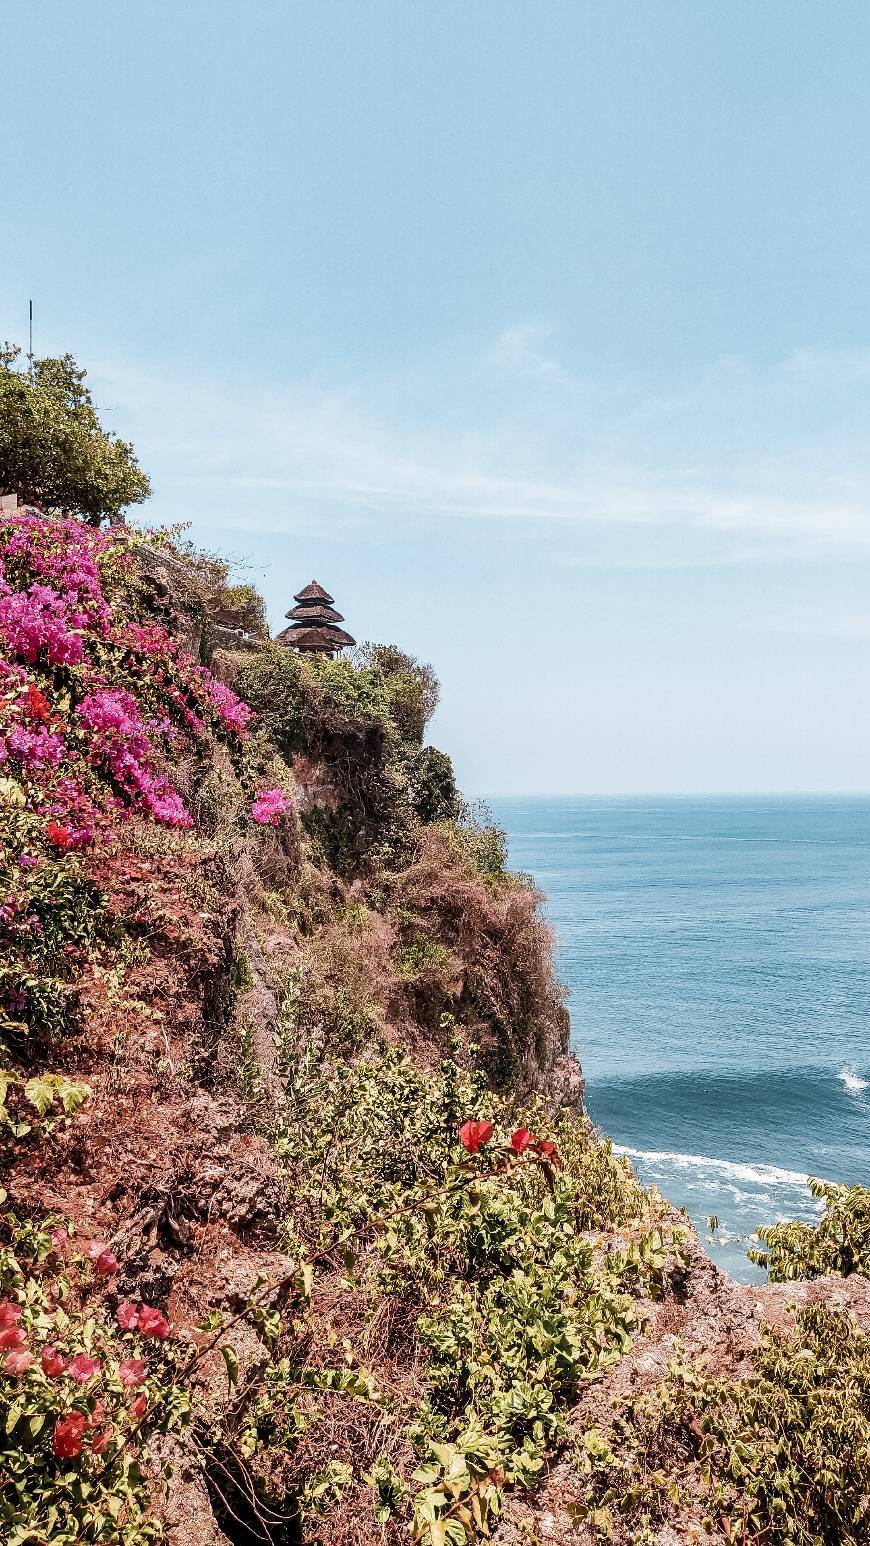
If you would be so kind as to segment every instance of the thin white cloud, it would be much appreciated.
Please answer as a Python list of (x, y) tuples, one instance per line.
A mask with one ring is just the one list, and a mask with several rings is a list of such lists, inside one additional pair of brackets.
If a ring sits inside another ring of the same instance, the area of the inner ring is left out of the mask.
[(424, 361), (403, 373), (276, 385), (159, 379), (111, 366), (92, 372), (102, 401), (113, 403), (120, 428), (136, 442), (144, 465), (154, 470), (158, 496), (151, 513), (174, 520), (188, 508), (217, 528), (242, 524), (262, 530), (285, 529), (314, 504), (323, 517), (408, 523), (433, 518), (568, 522), (630, 531), (642, 527), (680, 532), (686, 559), (701, 533), (750, 556), (793, 551), (795, 556), (870, 550), (870, 458), (865, 429), (870, 403), (870, 350), (828, 354), (800, 352), (763, 370), (738, 359), (719, 360), (664, 390), (634, 379), (594, 381), (572, 374), (558, 361), (553, 327), (535, 321), (518, 323), (465, 357)]

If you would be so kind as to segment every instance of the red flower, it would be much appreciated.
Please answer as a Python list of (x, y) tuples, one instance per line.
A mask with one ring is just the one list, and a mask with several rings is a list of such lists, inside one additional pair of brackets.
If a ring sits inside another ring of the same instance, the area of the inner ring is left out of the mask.
[(95, 1264), (96, 1271), (102, 1275), (114, 1275), (119, 1269), (119, 1262), (114, 1253), (103, 1242), (91, 1241), (87, 1249), (87, 1255)]
[(34, 1361), (34, 1355), (28, 1351), (10, 1351), (6, 1356), (3, 1363), (3, 1367), (6, 1373), (15, 1376), (19, 1376), (25, 1372)]
[(98, 1455), (104, 1452), (113, 1438), (113, 1430), (110, 1426), (96, 1432), (93, 1436), (90, 1442), (90, 1448), (93, 1453)]
[(48, 699), (39, 688), (29, 683), (27, 689), (29, 701), (29, 709), (31, 717), (44, 722), (48, 720), (50, 711)]
[(562, 1162), (555, 1143), (550, 1140), (542, 1140), (537, 1141), (536, 1147), (537, 1151), (544, 1159), (549, 1160), (555, 1168), (561, 1167)]
[(0, 1332), (0, 1350), (17, 1350), (21, 1348), (25, 1345), (25, 1337), (20, 1327), (16, 1325), (12, 1325)]
[(56, 1421), (53, 1436), (53, 1448), (56, 1455), (61, 1458), (74, 1458), (81, 1452), (84, 1434), (89, 1424), (86, 1415), (77, 1411), (72, 1411)]
[(129, 1409), (130, 1413), (133, 1418), (138, 1419), (144, 1415), (148, 1406), (148, 1397), (144, 1392), (131, 1401)]
[(163, 1314), (158, 1309), (142, 1304), (139, 1309), (138, 1322), (139, 1329), (143, 1336), (151, 1338), (164, 1339), (169, 1335), (170, 1329), (169, 1323)]
[(61, 825), (52, 819), (47, 824), (46, 831), (49, 841), (58, 848), (65, 852), (72, 846), (73, 840), (68, 828)]
[(519, 1155), (523, 1154), (536, 1140), (533, 1134), (526, 1128), (520, 1128), (513, 1133), (510, 1141), (512, 1149)]
[(5, 1299), (0, 1302), (0, 1330), (4, 1330), (16, 1324), (20, 1320), (22, 1312), (21, 1307), (17, 1304)]
[(134, 1304), (125, 1301), (119, 1305), (116, 1311), (116, 1319), (120, 1327), (124, 1330), (135, 1331), (139, 1324), (139, 1316)]
[(144, 1381), (145, 1360), (141, 1358), (137, 1359), (126, 1359), (120, 1363), (118, 1372), (121, 1383), (125, 1386), (137, 1386)]
[(69, 1376), (80, 1383), (85, 1383), (101, 1370), (99, 1361), (81, 1352), (69, 1364), (66, 1371)]
[(53, 1346), (47, 1346), (42, 1350), (41, 1361), (41, 1367), (46, 1376), (53, 1379), (58, 1377), (63, 1373), (66, 1366), (64, 1359)]
[(477, 1122), (469, 1119), (460, 1127), (459, 1136), (461, 1142), (470, 1155), (476, 1154), (482, 1145), (489, 1141), (493, 1132), (493, 1125), (490, 1121)]

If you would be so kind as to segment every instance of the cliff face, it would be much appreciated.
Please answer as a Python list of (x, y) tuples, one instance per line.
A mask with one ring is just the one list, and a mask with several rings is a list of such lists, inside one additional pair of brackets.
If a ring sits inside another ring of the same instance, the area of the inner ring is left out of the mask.
[(653, 1387), (681, 1338), (715, 1345), (717, 1370), (741, 1371), (769, 1321), (787, 1319), (780, 1293), (739, 1289), (721, 1276), (658, 1197), (647, 1195), (583, 1117), (581, 1071), (567, 1049), (568, 1025), (534, 888), (507, 872), (501, 836), (458, 798), (448, 760), (422, 742), (437, 688), (429, 670), (391, 647), (357, 663), (301, 661), (264, 638), (256, 597), (228, 589), (219, 563), (31, 513), (10, 514), (0, 533), (0, 782), (5, 902), (0, 910), (0, 1181), (7, 1195), (0, 1231), (0, 1516), (10, 1543), (98, 1540), (124, 1546), (165, 1539), (182, 1546), (229, 1542), (468, 1543), (498, 1532), (501, 1540), (690, 1539), (705, 1517), (701, 1492), (619, 1516), (606, 1452), (611, 1397)]
[[(568, 1028), (534, 891), (506, 873), (498, 835), (461, 808), (451, 781), (428, 777), (417, 667), (393, 651), (394, 670), (301, 664), (248, 631), (211, 625), (221, 573), (118, 532), (108, 535), (30, 512), (14, 512), (4, 528), (2, 723), (4, 910), (0, 988), (6, 1088), (0, 1168), (9, 1200), (7, 1296), (17, 1280), (38, 1287), (45, 1315), (67, 1297), (84, 1318), (99, 1292), (108, 1326), (119, 1303), (161, 1306), (183, 1347), (193, 1326), (241, 1304), (257, 1279), (288, 1278), (286, 1185), (274, 1138), (275, 1115), (286, 1102), (288, 1063), (311, 1057), (340, 1066), (412, 1053), (417, 1068), (435, 1073), (448, 1050), (477, 1086), (580, 1097), (583, 1082), (567, 1050)], [(237, 1509), (195, 1465), (187, 1480), (172, 1483), (187, 1522), (171, 1525), (173, 1539), (212, 1539)], [(225, 1408), (224, 1354), (205, 1355), (192, 1378), (200, 1400)], [(94, 1402), (61, 1374), (57, 1389), (42, 1381), (47, 1433), (83, 1393), (85, 1417)], [(243, 1373), (262, 1364), (263, 1337), (241, 1321), (226, 1334)], [(87, 1245), (96, 1240), (117, 1266), (104, 1277), (88, 1267)], [(40, 1227), (49, 1243), (28, 1266), (26, 1232)], [(119, 1446), (130, 1413), (111, 1407)], [(32, 1105), (33, 1079), (42, 1078), (47, 1108)], [(58, 1252), (50, 1239), (69, 1219), (72, 1233)], [(242, 684), (255, 713), (226, 683)], [(27, 1370), (2, 1395), (11, 1401)]]

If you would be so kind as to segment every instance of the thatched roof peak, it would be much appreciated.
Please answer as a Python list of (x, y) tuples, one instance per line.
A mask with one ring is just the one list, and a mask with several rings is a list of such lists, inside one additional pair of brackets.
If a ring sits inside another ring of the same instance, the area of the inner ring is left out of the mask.
[(304, 589), (295, 595), (295, 599), (298, 603), (313, 602), (320, 602), (332, 606), (334, 599), (313, 579)]

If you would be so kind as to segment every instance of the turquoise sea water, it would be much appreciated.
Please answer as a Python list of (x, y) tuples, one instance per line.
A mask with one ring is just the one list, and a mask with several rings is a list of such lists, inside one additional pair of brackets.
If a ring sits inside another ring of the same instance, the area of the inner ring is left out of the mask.
[(558, 971), (569, 988), (574, 1047), (583, 1062), (590, 1115), (633, 1159), (642, 1177), (688, 1209), (703, 1233), (708, 1214), (719, 1217), (718, 1241), (708, 1247), (737, 1277), (763, 1277), (745, 1260), (746, 1234), (778, 1217), (815, 1216), (805, 1183), (806, 1174), (870, 1183), (870, 798), (768, 798), (626, 799), (496, 799), (492, 812), (508, 834), (511, 865), (532, 874), (547, 896), (547, 914), (556, 930)]

